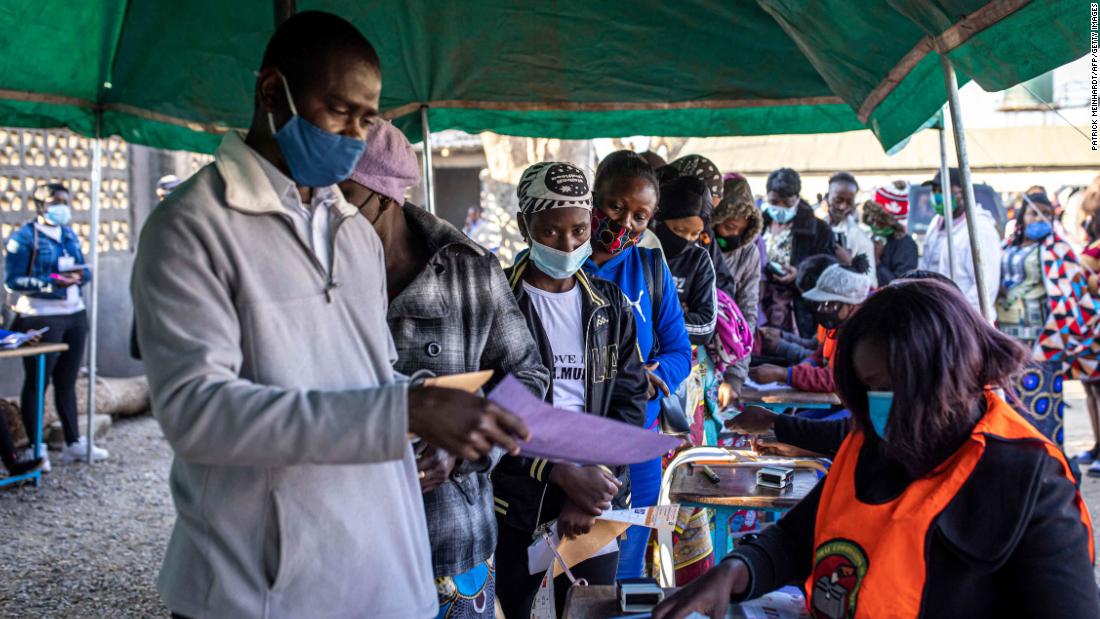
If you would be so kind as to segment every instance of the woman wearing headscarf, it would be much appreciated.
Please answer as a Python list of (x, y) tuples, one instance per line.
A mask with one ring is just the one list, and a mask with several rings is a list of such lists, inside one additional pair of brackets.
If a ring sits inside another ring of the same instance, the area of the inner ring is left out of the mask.
[(917, 267), (919, 260), (917, 244), (907, 232), (906, 221), (908, 214), (908, 184), (904, 181), (897, 181), (891, 185), (877, 188), (873, 200), (865, 202), (863, 206), (863, 222), (871, 228), (874, 245), (876, 279), (879, 287), (885, 286), (895, 279)]
[(1016, 408), (1049, 438), (1061, 446), (1063, 437), (1063, 383), (1066, 377), (1088, 379), (1100, 377), (1094, 336), (1099, 325), (1095, 302), (1087, 290), (1087, 271), (1082, 268), (1072, 248), (1054, 229), (1054, 207), (1045, 193), (1033, 193), (1025, 196), (1026, 206), (1019, 210), (1013, 235), (1004, 246), (1000, 265), (1001, 281), (995, 305), (998, 328), (1031, 350), (1032, 362), (1016, 383)]
[[(636, 350), (637, 333), (634, 312), (614, 282), (589, 277), (581, 268), (590, 253), (592, 199), (586, 174), (571, 163), (542, 161), (527, 168), (518, 183), (519, 228), (530, 249), (521, 253), (507, 273), (510, 285), (545, 365), (551, 369), (551, 384), (545, 399), (555, 407), (605, 417), (636, 426), (645, 422), (646, 374)], [(499, 535), (496, 558), (500, 603), (507, 617), (528, 617), (543, 573), (532, 575), (528, 569), (528, 550), (540, 527), (553, 523), (561, 539), (587, 533), (603, 510), (630, 508), (631, 490), (628, 467), (584, 466), (549, 462), (544, 459), (505, 455), (493, 474)], [(614, 546), (572, 567), (572, 576), (594, 585), (614, 584), (619, 555)], [(570, 582), (564, 574), (556, 578), (554, 588), (558, 613), (562, 611)]]
[(1007, 387), (1028, 356), (1016, 341), (992, 328), (954, 287), (925, 280), (895, 283), (873, 294), (841, 330), (835, 366), (838, 394), (853, 414), (854, 426), (840, 446), (828, 475), (774, 526), (741, 545), (714, 569), (661, 603), (653, 612), (654, 619), (683, 619), (695, 610), (711, 617), (723, 617), (730, 602), (755, 598), (793, 582), (804, 583), (808, 609), (814, 617), (1038, 617), (1092, 619), (1100, 618), (1100, 602), (1093, 576), (1094, 553), (1091, 520), (1064, 454), (995, 393), (996, 387)]

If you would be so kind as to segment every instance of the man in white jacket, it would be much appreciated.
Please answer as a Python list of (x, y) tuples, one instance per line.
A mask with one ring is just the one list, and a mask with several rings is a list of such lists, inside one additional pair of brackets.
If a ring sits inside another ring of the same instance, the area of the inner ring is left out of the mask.
[(498, 444), (516, 453), (514, 436), (527, 433), (520, 420), (480, 398), (457, 391), (410, 384), (391, 369), (397, 354), (387, 324), (387, 290), (381, 241), (368, 220), (344, 199), (336, 185), (351, 173), (378, 112), (381, 75), (375, 50), (349, 22), (327, 13), (305, 12), (286, 20), (269, 42), (256, 83), (255, 113), (247, 136), (227, 133), (213, 161), (176, 190), (153, 212), (143, 230), (132, 281), (138, 336), (150, 385), (153, 411), (174, 453), (169, 485), (178, 515), (158, 583), (165, 605), (179, 618), (428, 618), (438, 611), (425, 519), (410, 433), (468, 460), (476, 460)]
[[(971, 251), (969, 230), (967, 226), (963, 192), (958, 168), (949, 168), (949, 178), (952, 200), (953, 230), (948, 234), (943, 216), (944, 207), (941, 195), (941, 176), (939, 171), (932, 180), (925, 182), (924, 186), (931, 186), (933, 193), (933, 207), (937, 214), (932, 220), (925, 238), (921, 267), (950, 277), (947, 244), (951, 240), (954, 256), (954, 280), (976, 310), (981, 311), (977, 283)], [(992, 322), (995, 316), (994, 304), (1000, 284), (1001, 246), (1002, 242), (994, 217), (979, 205), (975, 205), (977, 244), (982, 264), (983, 283), (986, 293), (986, 318)]]

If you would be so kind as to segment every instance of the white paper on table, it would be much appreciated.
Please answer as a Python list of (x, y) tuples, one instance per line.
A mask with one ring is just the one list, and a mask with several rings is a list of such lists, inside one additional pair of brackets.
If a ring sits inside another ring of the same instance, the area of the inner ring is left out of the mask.
[(680, 504), (672, 504), (647, 507), (604, 511), (599, 519), (626, 523), (660, 529), (670, 529), (674, 527)]
[(756, 599), (738, 604), (727, 615), (727, 619), (808, 619), (809, 615), (804, 597), (797, 587), (787, 586)]
[(791, 390), (790, 386), (780, 382), (774, 382), (762, 384), (758, 383), (747, 377), (744, 383), (744, 387), (760, 392), (769, 392), (774, 391)]
[[(545, 537), (540, 535), (528, 548), (528, 568), (531, 575), (547, 571), (555, 557), (554, 553), (546, 541)], [(609, 543), (595, 553), (592, 557), (603, 556), (618, 551), (617, 539), (612, 539)], [(555, 526), (550, 527), (551, 542), (555, 548), (561, 543)]]

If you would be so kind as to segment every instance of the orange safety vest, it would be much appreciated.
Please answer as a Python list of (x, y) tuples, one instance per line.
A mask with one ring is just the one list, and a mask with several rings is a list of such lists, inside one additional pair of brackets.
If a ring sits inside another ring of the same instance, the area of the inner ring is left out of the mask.
[(827, 330), (819, 324), (817, 332), (817, 338), (822, 344), (822, 351), (823, 367), (832, 367), (832, 363), (837, 347), (837, 329)]
[[(987, 392), (988, 411), (975, 427), (969, 440), (929, 476), (914, 481), (896, 499), (883, 504), (865, 504), (857, 499), (855, 485), (855, 472), (864, 438), (862, 431), (854, 431), (845, 439), (825, 480), (815, 522), (813, 570), (806, 582), (807, 606), (812, 617), (835, 619), (846, 618), (917, 617), (920, 611), (926, 575), (925, 543), (929, 529), (973, 472), (985, 449), (987, 436), (1041, 441), (1050, 455), (1062, 463), (1065, 476), (1073, 482), (1073, 475), (1062, 452), (995, 394)], [(1078, 491), (1076, 498), (1082, 521), (1088, 529), (1090, 558), (1094, 560), (1092, 528), (1088, 511)]]

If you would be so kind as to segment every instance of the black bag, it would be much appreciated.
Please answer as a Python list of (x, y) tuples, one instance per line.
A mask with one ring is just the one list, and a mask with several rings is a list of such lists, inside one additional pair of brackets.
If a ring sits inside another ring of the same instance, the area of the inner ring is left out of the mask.
[[(650, 357), (656, 356), (659, 351), (659, 341), (656, 329), (656, 314), (663, 302), (663, 297), (665, 268), (661, 262), (664, 258), (657, 249), (642, 253), (643, 261), (643, 272), (652, 305), (651, 323), (653, 330), (653, 344)], [(695, 410), (689, 412), (684, 401), (685, 395), (678, 384), (674, 389), (670, 384), (671, 395), (662, 397), (660, 405), (659, 420), (661, 432), (668, 434), (684, 434), (690, 432), (691, 417)]]

